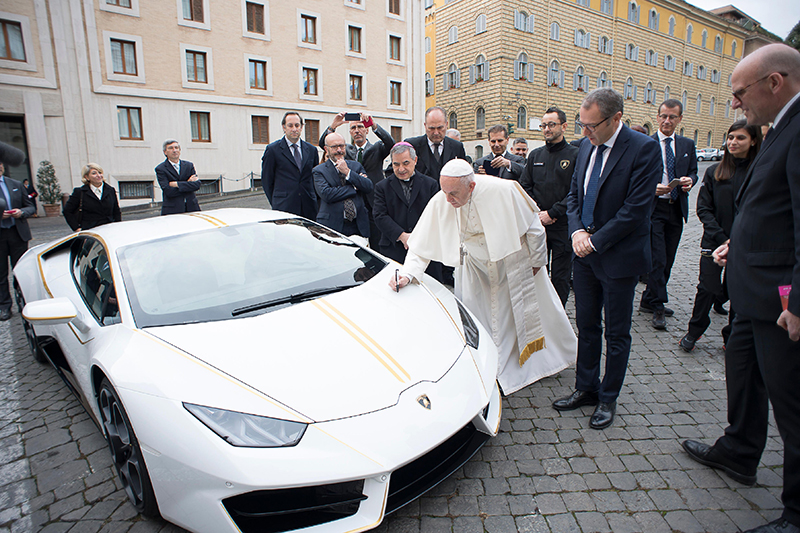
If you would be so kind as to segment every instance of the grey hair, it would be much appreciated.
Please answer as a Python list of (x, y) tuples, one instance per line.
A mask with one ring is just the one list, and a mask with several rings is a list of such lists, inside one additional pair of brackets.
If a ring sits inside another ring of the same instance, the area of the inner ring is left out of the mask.
[(456, 140), (460, 140), (461, 135), (459, 131), (460, 130), (458, 130), (454, 128), (451, 128), (446, 130), (446, 136), (450, 137)]
[(162, 151), (165, 151), (168, 145), (175, 143), (179, 144), (180, 147), (180, 142), (174, 139), (168, 139), (164, 141), (162, 145)]
[(416, 159), (417, 155), (416, 151), (413, 146), (408, 143), (396, 143), (390, 151), (390, 155), (398, 155), (404, 152), (408, 152), (411, 159)]
[(604, 117), (610, 117), (618, 113), (624, 112), (624, 103), (623, 96), (618, 92), (610, 88), (604, 87), (592, 90), (585, 98), (582, 104), (583, 109), (587, 109), (595, 103)]

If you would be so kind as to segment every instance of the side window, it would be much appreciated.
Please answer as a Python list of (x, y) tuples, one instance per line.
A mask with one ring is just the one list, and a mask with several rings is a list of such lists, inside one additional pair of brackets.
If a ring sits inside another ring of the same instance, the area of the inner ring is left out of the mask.
[(101, 325), (108, 325), (120, 323), (119, 310), (109, 261), (105, 250), (100, 242), (91, 238), (76, 240), (72, 247), (71, 259), (73, 279), (87, 307)]

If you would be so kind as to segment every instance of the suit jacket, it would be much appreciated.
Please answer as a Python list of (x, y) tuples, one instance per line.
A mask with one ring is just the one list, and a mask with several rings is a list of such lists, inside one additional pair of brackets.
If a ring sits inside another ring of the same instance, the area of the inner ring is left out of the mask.
[(426, 134), (421, 136), (409, 138), (405, 140), (415, 148), (418, 158), (416, 166), (416, 171), (433, 178), (438, 182), (442, 166), (447, 162), (453, 159), (466, 159), (464, 147), (462, 143), (448, 137), (444, 138), (441, 158), (439, 163), (436, 162), (428, 144), (428, 140)]
[[(623, 125), (601, 173), (593, 215), (595, 231), (590, 239), (596, 251), (584, 258), (589, 261), (599, 261), (610, 278), (619, 278), (639, 275), (651, 271), (650, 219), (655, 199), (653, 192), (662, 172), (662, 159), (658, 143), (647, 137), (636, 133)], [(579, 230), (585, 229), (581, 221), (584, 196), (584, 179), (594, 146), (588, 140), (580, 144), (567, 203), (567, 212), (570, 236)]]
[[(691, 177), (693, 186), (698, 182), (698, 169), (695, 144), (692, 139), (675, 134), (675, 169), (677, 179), (686, 176)], [(689, 212), (688, 199), (689, 194), (679, 189), (679, 200), (684, 220), (687, 221)], [(651, 137), (659, 142), (658, 131)], [(663, 173), (663, 169), (662, 172), (656, 184), (660, 183)], [(667, 163), (662, 159), (663, 165)]]
[[(198, 181), (189, 182), (188, 179), (197, 173), (192, 162), (180, 160), (180, 176), (169, 161), (165, 158), (165, 161), (158, 165), (155, 170), (158, 183), (162, 190), (163, 197), (161, 215), (200, 211), (200, 207), (195, 194), (202, 184)], [(177, 182), (178, 188), (168, 186), (171, 181)]]
[[(506, 151), (503, 155), (503, 157), (511, 161), (510, 169), (501, 168), (499, 177), (505, 179), (511, 179), (519, 182), (526, 162), (525, 158), (516, 155)], [(478, 169), (483, 167), (484, 162), (493, 159), (493, 154), (488, 154), (476, 160), (473, 164), (473, 167), (477, 173)]]
[(778, 286), (792, 286), (787, 310), (800, 317), (800, 100), (796, 100), (775, 128), (768, 133), (757, 156), (751, 164), (736, 199), (737, 213), (733, 223), (727, 265), (728, 287), (731, 304), (740, 313), (746, 317), (774, 322), (782, 311)]
[(414, 228), (429, 201), (439, 190), (439, 184), (431, 177), (415, 172), (412, 178), (411, 195), (407, 201), (400, 180), (393, 174), (375, 186), (375, 204), (373, 210), (375, 222), (381, 232), (380, 248), (396, 248), (400, 259), (390, 254), (386, 254), (402, 264), (405, 254), (405, 248), (397, 239), (403, 232), (410, 233)]
[(85, 184), (81, 187), (74, 188), (72, 193), (64, 208), (63, 213), (68, 224), (73, 231), (90, 229), (107, 223), (121, 221), (121, 215), (116, 190), (104, 182), (100, 200), (92, 191), (89, 184)]
[[(10, 197), (11, 206), (6, 206), (4, 210), (21, 209), (23, 213), (22, 217), (13, 219), (14, 221), (12, 228), (16, 228), (19, 236), (23, 241), (28, 241), (32, 238), (29, 226), (26, 219), (35, 214), (35, 208), (22, 183), (5, 176), (0, 176), (0, 179), (4, 180)], [(5, 204), (5, 199), (0, 189), (0, 197)], [(6, 282), (4, 280), (0, 280), (1, 284)]]
[(262, 157), (262, 186), (272, 209), (288, 212), (313, 220), (316, 218), (318, 206), (312, 171), (319, 163), (319, 157), (317, 149), (303, 140), (299, 141), (302, 153), (302, 168), (299, 170), (285, 137), (281, 138), (268, 145)]
[(342, 232), (344, 225), (344, 200), (349, 198), (354, 201), (356, 209), (356, 222), (360, 235), (369, 238), (370, 232), (369, 215), (364, 198), (368, 193), (373, 191), (374, 185), (365, 175), (364, 167), (356, 161), (345, 160), (351, 171), (349, 175), (349, 184), (341, 185), (341, 175), (330, 159), (324, 163), (316, 166), (313, 170), (314, 183), (320, 199), (320, 206), (316, 221), (338, 232)]

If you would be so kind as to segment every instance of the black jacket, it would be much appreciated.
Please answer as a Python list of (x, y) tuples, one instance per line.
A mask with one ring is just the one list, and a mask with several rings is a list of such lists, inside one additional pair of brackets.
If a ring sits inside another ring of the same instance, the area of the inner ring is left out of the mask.
[(102, 196), (99, 200), (88, 184), (74, 189), (63, 210), (66, 221), (73, 231), (90, 229), (107, 223), (121, 221), (121, 215), (116, 190), (105, 182), (102, 189)]
[(567, 209), (566, 200), (570, 190), (570, 185), (575, 166), (575, 162), (579, 149), (563, 140), (559, 143), (546, 145), (534, 150), (528, 155), (528, 159), (520, 179), (520, 184), (537, 204), (541, 210), (545, 210), (551, 218), (556, 219), (559, 225), (567, 223), (566, 216)]
[(447, 162), (453, 159), (466, 159), (465, 149), (461, 142), (448, 137), (444, 138), (442, 144), (442, 153), (438, 164), (434, 159), (433, 154), (429, 146), (427, 137), (424, 133), (423, 135), (405, 139), (405, 141), (411, 144), (415, 149), (418, 158), (416, 166), (416, 171), (420, 173), (434, 178), (438, 183), (442, 166)]
[(707, 249), (715, 249), (726, 241), (730, 236), (735, 214), (734, 201), (748, 170), (748, 159), (734, 159), (736, 167), (730, 179), (723, 181), (718, 181), (713, 177), (719, 163), (712, 165), (706, 170), (702, 184), (698, 192), (696, 212), (703, 225), (704, 231), (701, 241), (701, 247)]

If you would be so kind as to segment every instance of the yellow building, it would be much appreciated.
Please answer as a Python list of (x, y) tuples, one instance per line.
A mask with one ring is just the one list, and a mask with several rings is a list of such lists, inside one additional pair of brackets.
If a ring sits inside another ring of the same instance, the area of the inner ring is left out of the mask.
[(464, 143), (482, 153), (487, 128), (500, 122), (513, 128), (512, 136), (540, 140), (539, 120), (547, 107), (556, 105), (568, 116), (567, 139), (575, 139), (582, 134), (573, 126), (585, 93), (600, 86), (611, 86), (625, 96), (625, 122), (642, 125), (651, 133), (655, 131), (658, 105), (666, 98), (676, 98), (684, 103), (684, 118), (679, 133), (694, 139), (699, 147), (722, 145), (727, 128), (735, 119), (731, 104), (730, 73), (741, 58), (748, 32), (744, 27), (679, 0), (630, 1), (616, 0), (522, 0), (494, 3), (477, 0), (425, 0), (429, 6), (426, 10), (426, 36), (434, 35), (426, 63), (426, 79), (430, 76), (428, 104), (434, 102), (448, 110), (449, 126), (460, 129)]

